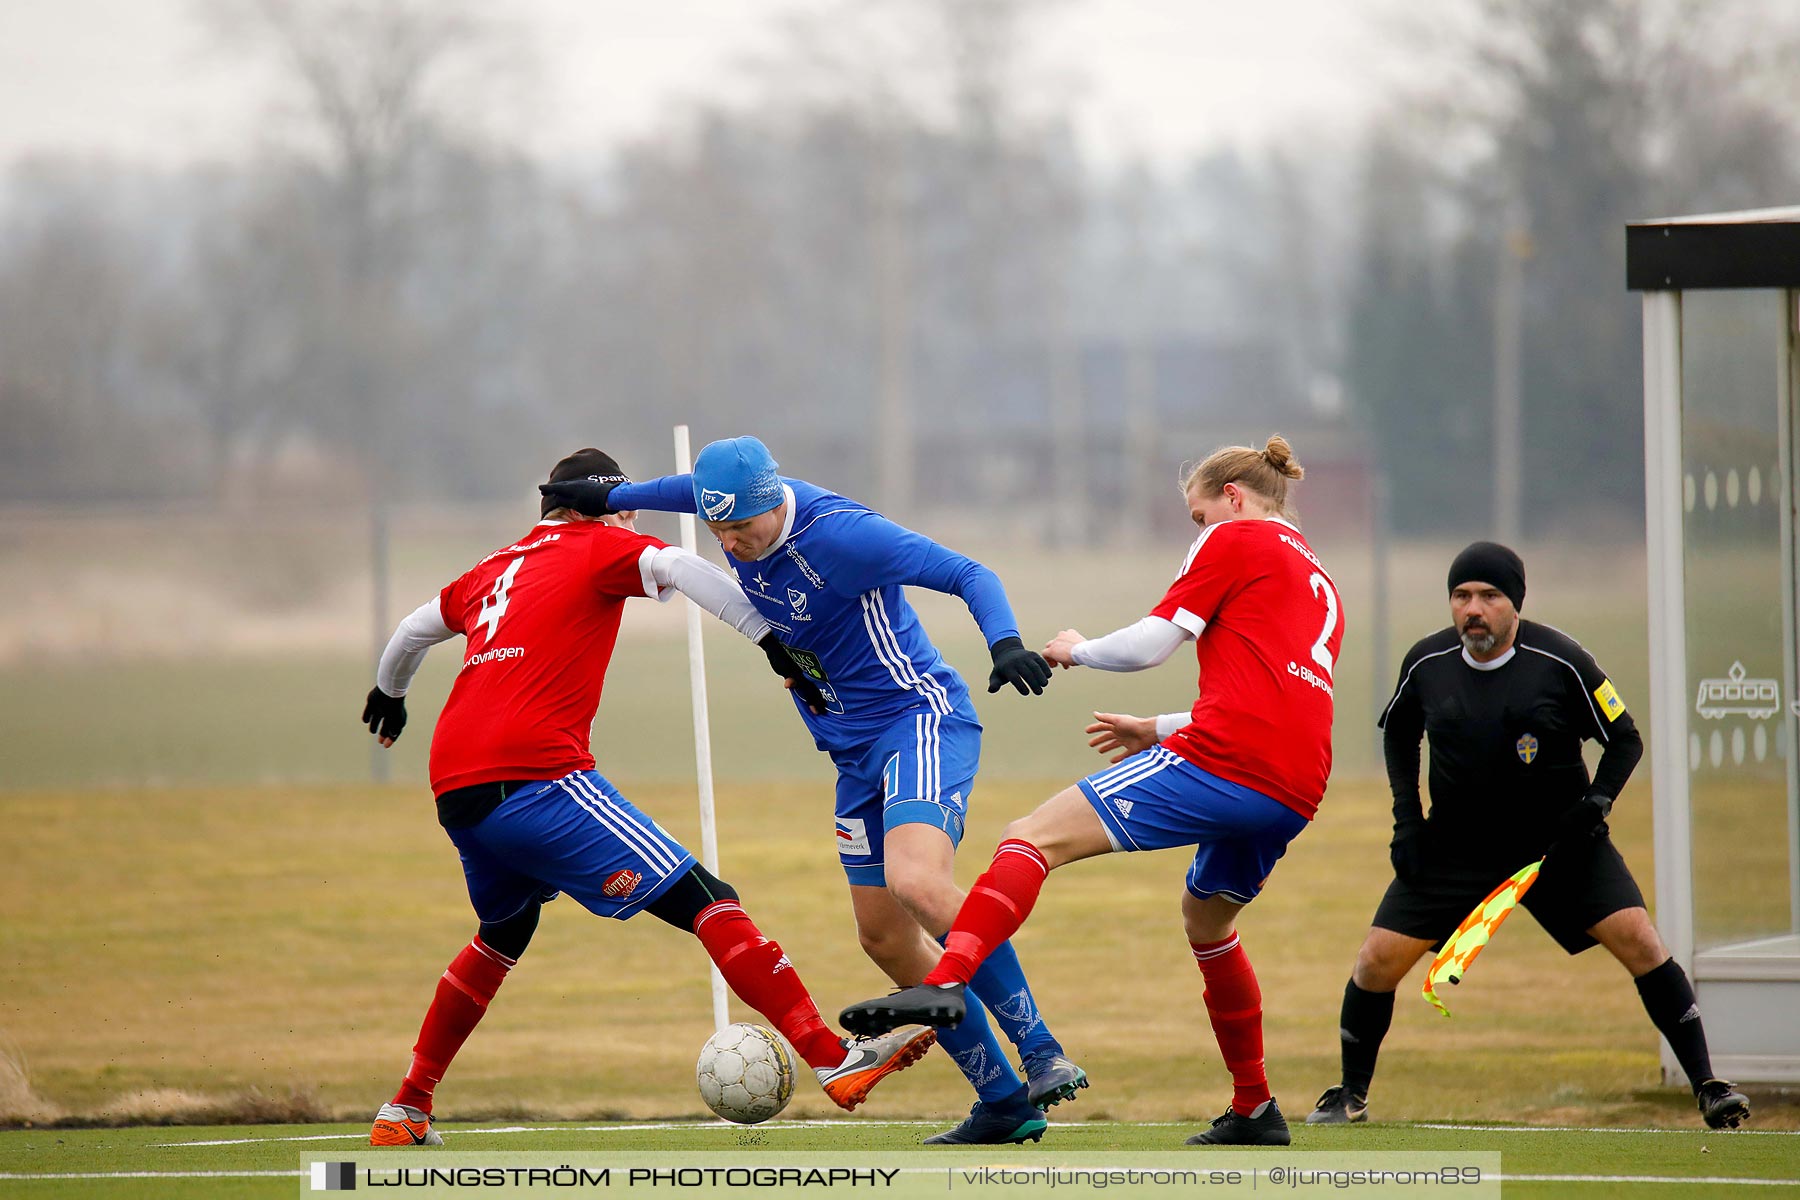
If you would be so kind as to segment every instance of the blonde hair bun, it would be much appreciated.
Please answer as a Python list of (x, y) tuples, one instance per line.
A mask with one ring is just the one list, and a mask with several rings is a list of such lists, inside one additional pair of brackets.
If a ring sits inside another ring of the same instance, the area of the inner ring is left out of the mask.
[(1301, 480), (1304, 476), (1304, 470), (1294, 458), (1290, 444), (1280, 434), (1273, 434), (1268, 439), (1262, 456), (1269, 466), (1281, 475), (1292, 480)]

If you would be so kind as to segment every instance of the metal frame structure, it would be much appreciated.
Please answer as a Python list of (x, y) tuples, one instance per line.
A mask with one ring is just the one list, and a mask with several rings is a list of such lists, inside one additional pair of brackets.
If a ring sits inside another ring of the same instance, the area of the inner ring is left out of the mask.
[[(1688, 673), (1686, 535), (1683, 493), (1683, 291), (1700, 289), (1763, 289), (1784, 292), (1781, 344), (1769, 350), (1779, 355), (1778, 446), (1784, 685), (1791, 700), (1800, 684), (1796, 621), (1800, 582), (1796, 577), (1796, 464), (1800, 461), (1800, 232), (1800, 206), (1639, 222), (1627, 225), (1627, 287), (1642, 292), (1651, 706), (1650, 735), (1658, 928), (1672, 953), (1692, 977), (1708, 1024), (1715, 1070), (1738, 1080), (1800, 1083), (1800, 844), (1800, 736), (1800, 706), (1779, 712), (1790, 733), (1787, 765), (1790, 933), (1729, 946), (1695, 950), (1692, 796), (1687, 746), (1692, 695)], [(1662, 1058), (1665, 1079), (1680, 1078), (1680, 1068), (1665, 1043)]]

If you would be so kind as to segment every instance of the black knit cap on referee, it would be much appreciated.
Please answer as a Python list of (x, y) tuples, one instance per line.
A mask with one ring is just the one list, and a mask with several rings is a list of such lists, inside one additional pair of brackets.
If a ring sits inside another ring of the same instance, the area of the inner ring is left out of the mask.
[[(552, 469), (547, 482), (554, 483), (576, 480), (622, 483), (629, 480), (612, 456), (595, 448), (590, 447), (578, 450), (560, 460)], [(563, 504), (546, 495), (541, 498), (540, 516), (545, 516)]]
[(1495, 587), (1512, 602), (1515, 611), (1522, 609), (1526, 589), (1524, 566), (1521, 557), (1508, 547), (1494, 542), (1480, 541), (1471, 544), (1456, 556), (1449, 570), (1447, 590), (1453, 592), (1460, 585), (1472, 582), (1485, 582)]

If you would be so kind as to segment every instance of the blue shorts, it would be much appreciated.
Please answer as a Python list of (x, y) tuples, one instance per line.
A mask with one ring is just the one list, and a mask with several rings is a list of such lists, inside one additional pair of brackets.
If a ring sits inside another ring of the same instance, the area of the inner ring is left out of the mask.
[(1150, 850), (1198, 844), (1187, 878), (1187, 889), (1201, 900), (1216, 895), (1245, 905), (1257, 896), (1290, 841), (1310, 823), (1305, 816), (1254, 789), (1219, 778), (1158, 745), (1131, 756), (1118, 765), (1085, 778), (1078, 785), (1102, 821), (1115, 851)]
[(695, 861), (683, 846), (621, 796), (609, 781), (594, 771), (576, 771), (558, 780), (533, 784), (515, 791), (477, 825), (447, 831), (460, 853), (471, 902), (481, 922), (491, 924), (514, 916), (535, 900), (547, 900), (564, 891), (597, 915), (627, 919), (654, 900), (692, 869)]
[(835, 811), (836, 841), (841, 862), (852, 885), (885, 886), (884, 859), (885, 831), (900, 825), (918, 823), (943, 829), (955, 847), (962, 839), (968, 800), (978, 765), (982, 727), (964, 704), (945, 716), (926, 710), (905, 715), (869, 744), (851, 750), (830, 752), (838, 773)]

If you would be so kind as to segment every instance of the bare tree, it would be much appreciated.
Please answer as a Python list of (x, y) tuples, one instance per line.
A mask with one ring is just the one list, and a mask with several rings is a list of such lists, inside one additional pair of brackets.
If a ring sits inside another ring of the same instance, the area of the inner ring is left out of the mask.
[(52, 171), (31, 179), (29, 168), (11, 179), (15, 195), (25, 195), (0, 239), (0, 427), (0, 478), (7, 493), (39, 500), (72, 494), (87, 499), (127, 493), (142, 482), (145, 445), (134, 460), (127, 452), (138, 432), (129, 401), (129, 382), (136, 368), (135, 321), (144, 300), (140, 289), (141, 248), (97, 196), (105, 191), (101, 179)]
[[(1450, 65), (1444, 77), (1389, 115), (1388, 174), (1372, 158), (1365, 207), (1393, 190), (1396, 161), (1422, 206), (1454, 209), (1455, 228), (1405, 232), (1411, 249), (1365, 236), (1361, 279), (1391, 279), (1396, 264), (1416, 273), (1390, 300), (1400, 307), (1385, 318), (1373, 292), (1352, 299), (1354, 325), (1407, 336), (1409, 343), (1352, 349), (1352, 366), (1365, 401), (1414, 412), (1391, 426), (1422, 449), (1475, 440), (1478, 450), (1518, 443), (1520, 466), (1500, 473), (1528, 494), (1584, 478), (1584, 505), (1569, 511), (1528, 508), (1527, 521), (1589, 513), (1635, 514), (1642, 503), (1642, 464), (1634, 437), (1642, 412), (1630, 382), (1639, 372), (1636, 309), (1623, 287), (1625, 221), (1674, 211), (1775, 203), (1792, 192), (1794, 122), (1744, 68), (1745, 30), (1755, 30), (1759, 46), (1795, 45), (1793, 29), (1757, 20), (1746, 0), (1465, 0), (1459, 11), (1473, 19), (1453, 43), (1433, 42), (1431, 61)], [(1423, 381), (1443, 367), (1447, 392), (1414, 400), (1372, 395), (1377, 379), (1402, 386), (1384, 366), (1416, 347)], [(1521, 507), (1508, 488), (1499, 488), (1481, 519), (1507, 525), (1506, 509)], [(1436, 453), (1407, 454), (1399, 442), (1400, 494), (1425, 494), (1402, 478)], [(1460, 377), (1488, 382), (1482, 405), (1471, 414)], [(1426, 520), (1453, 518), (1455, 505), (1419, 510)], [(1478, 351), (1444, 346), (1443, 338), (1487, 343)], [(1419, 314), (1410, 333), (1396, 319), (1402, 310)], [(1427, 307), (1431, 286), (1448, 290)]]
[[(1061, 109), (1065, 93), (1046, 87), (1032, 57), (1035, 23), (1065, 0), (890, 0), (874, 4), (841, 4), (792, 25), (778, 58), (762, 65), (770, 111), (788, 108), (803, 122), (847, 128), (854, 198), (845, 205), (863, 230), (854, 260), (864, 292), (841, 306), (858, 316), (869, 368), (867, 437), (877, 501), (900, 514), (910, 508), (919, 482), (921, 435), (935, 426), (965, 424), (980, 410), (981, 396), (933, 396), (954, 378), (977, 375), (1000, 354), (1028, 355), (1041, 393), (1037, 430), (1056, 430), (1036, 448), (1055, 451), (1068, 468), (1065, 498), (1078, 505), (1080, 472), (1070, 451), (1083, 414), (1072, 317), (1080, 212)], [(989, 459), (990, 474), (1032, 470), (1025, 439), (1014, 438)]]
[[(315, 386), (344, 399), (360, 425), (354, 443), (359, 449), (371, 507), (372, 645), (379, 654), (389, 626), (388, 489), (396, 443), (392, 411), (404, 385), (402, 371), (413, 336), (402, 301), (401, 285), (424, 200), (414, 184), (421, 157), (439, 136), (442, 98), (436, 87), (480, 41), (481, 27), (460, 4), (417, 0), (233, 0), (216, 8), (222, 32), (275, 58), (306, 114), (326, 207), (325, 229), (334, 235), (337, 302), (319, 316), (330, 354)], [(378, 778), (385, 775), (386, 759), (377, 753), (370, 758)]]

